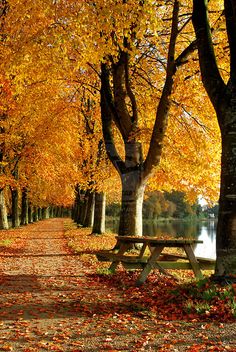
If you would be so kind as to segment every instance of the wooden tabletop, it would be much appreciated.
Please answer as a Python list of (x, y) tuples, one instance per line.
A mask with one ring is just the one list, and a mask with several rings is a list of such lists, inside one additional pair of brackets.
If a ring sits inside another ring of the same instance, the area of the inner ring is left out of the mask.
[(161, 244), (173, 246), (174, 245), (194, 244), (197, 243), (202, 243), (204, 242), (200, 240), (190, 239), (161, 239), (157, 237), (152, 237), (144, 236), (146, 237), (132, 236), (116, 236), (116, 239), (122, 242), (139, 243), (143, 243), (147, 242), (155, 244)]

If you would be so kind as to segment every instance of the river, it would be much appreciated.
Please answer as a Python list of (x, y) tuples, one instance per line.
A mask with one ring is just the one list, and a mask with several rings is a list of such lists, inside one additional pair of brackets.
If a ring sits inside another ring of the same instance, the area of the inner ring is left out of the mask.
[[(216, 257), (216, 229), (217, 223), (215, 220), (191, 222), (178, 220), (172, 220), (174, 221), (150, 222), (144, 222), (143, 227), (143, 235), (150, 236), (160, 236), (166, 234), (176, 238), (182, 237), (183, 238), (192, 238), (202, 240), (204, 244), (199, 244), (195, 245), (194, 250), (196, 256), (215, 259)], [(111, 231), (117, 233), (118, 227), (118, 221), (110, 221), (106, 223), (106, 229)]]

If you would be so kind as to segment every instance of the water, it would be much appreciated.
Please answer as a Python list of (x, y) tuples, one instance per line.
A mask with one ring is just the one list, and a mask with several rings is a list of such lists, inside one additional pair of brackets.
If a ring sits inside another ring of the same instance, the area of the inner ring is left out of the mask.
[[(165, 234), (169, 235), (174, 238), (190, 238), (197, 239), (203, 241), (203, 244), (196, 244), (194, 247), (194, 252), (196, 256), (215, 259), (216, 257), (216, 228), (217, 222), (214, 220), (194, 222), (190, 222), (178, 220), (174, 221), (162, 222), (144, 222), (143, 227), (143, 235), (148, 236), (154, 236), (158, 237)], [(111, 221), (106, 224), (106, 229), (111, 231), (117, 233), (118, 227), (118, 221)]]

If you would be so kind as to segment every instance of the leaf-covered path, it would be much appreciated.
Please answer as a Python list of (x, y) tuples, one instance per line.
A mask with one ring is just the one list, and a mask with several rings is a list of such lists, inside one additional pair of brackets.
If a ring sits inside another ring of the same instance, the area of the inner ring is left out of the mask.
[[(209, 324), (181, 322), (159, 321), (148, 315), (137, 314), (135, 307), (130, 305), (129, 301), (124, 299), (121, 291), (116, 287), (108, 287), (93, 275), (93, 269), (84, 265), (79, 256), (71, 253), (67, 246), (67, 242), (64, 236), (64, 219), (50, 219), (7, 232), (1, 231), (1, 236), (13, 238), (13, 243), (7, 247), (1, 248), (0, 257), (0, 305), (0, 351), (66, 351), (125, 351), (129, 352), (142, 351), (236, 351), (235, 328), (235, 324), (229, 324), (226, 331), (223, 325), (213, 326)], [(218, 335), (213, 338), (212, 334)]]

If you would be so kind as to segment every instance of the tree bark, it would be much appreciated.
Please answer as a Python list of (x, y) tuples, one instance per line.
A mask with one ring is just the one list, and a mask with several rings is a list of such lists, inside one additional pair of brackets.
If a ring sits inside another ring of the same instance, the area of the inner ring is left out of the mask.
[(72, 218), (78, 225), (80, 222), (80, 213), (81, 207), (80, 209), (81, 195), (81, 191), (78, 185), (77, 184), (75, 191), (76, 194), (74, 204), (73, 211), (72, 215), (73, 214)]
[(33, 208), (31, 204), (29, 204), (28, 207), (28, 223), (33, 223)]
[(0, 189), (0, 227), (3, 229), (8, 229), (9, 227), (7, 215), (7, 210), (5, 202), (4, 190), (2, 189)]
[(96, 192), (95, 195), (94, 217), (94, 221), (93, 226), (92, 233), (97, 234), (101, 234), (105, 233), (105, 215), (106, 201), (106, 197), (105, 193), (101, 192), (101, 193)]
[(89, 190), (88, 195), (87, 202), (86, 206), (85, 217), (83, 225), (85, 227), (93, 227), (94, 217), (94, 192), (90, 192)]
[(236, 125), (234, 128), (230, 128), (231, 133), (225, 133), (222, 137), (222, 158), (221, 181), (221, 185), (219, 205), (219, 210), (217, 232), (216, 246), (217, 256), (215, 274), (218, 276), (236, 274)]
[(216, 243), (216, 255), (217, 253), (215, 272), (215, 277), (222, 277), (236, 274), (236, 66), (235, 62), (236, 56), (236, 5), (233, 1), (225, 0), (225, 15), (228, 39), (230, 48), (230, 77), (226, 85), (224, 82), (219, 71), (215, 56), (210, 27), (208, 17), (207, 2), (203, 0), (193, 0), (193, 23), (197, 39), (200, 65), (203, 84), (214, 107), (216, 112), (221, 132), (222, 146), (221, 171), (221, 179), (219, 205), (219, 210)]
[(35, 222), (39, 221), (38, 212), (38, 207), (35, 206), (34, 208), (33, 215), (33, 221)]
[(12, 227), (15, 228), (19, 227), (20, 223), (19, 214), (19, 193), (17, 189), (13, 189), (11, 190), (12, 198)]
[(48, 207), (43, 207), (42, 210), (42, 219), (48, 219), (49, 217), (50, 208)]
[(126, 236), (134, 235), (135, 236), (142, 236), (142, 222), (143, 216), (142, 218), (143, 199), (145, 187), (145, 183), (140, 182), (140, 178), (138, 172), (134, 171), (135, 172), (130, 172), (126, 174), (122, 175), (122, 198), (119, 228), (118, 234), (121, 236), (123, 235)]
[(28, 197), (27, 190), (25, 189), (23, 189), (22, 194), (22, 199), (21, 216), (21, 225), (25, 225), (28, 224)]
[(38, 208), (38, 220), (42, 220), (42, 208), (40, 208), (42, 207)]

